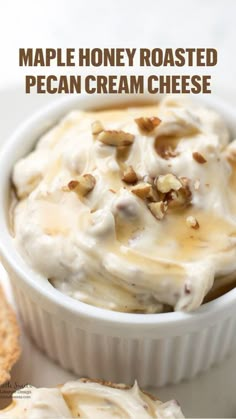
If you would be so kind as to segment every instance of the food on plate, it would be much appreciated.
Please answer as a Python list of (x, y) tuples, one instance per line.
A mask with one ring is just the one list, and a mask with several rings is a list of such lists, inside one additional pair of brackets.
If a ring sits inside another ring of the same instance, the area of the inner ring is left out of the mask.
[(154, 418), (183, 418), (184, 416), (178, 403), (174, 400), (164, 403), (156, 399), (152, 396), (140, 390), (136, 382), (133, 387), (128, 387), (124, 385), (107, 382), (80, 379), (80, 380), (67, 383), (56, 388), (42, 388), (26, 387), (13, 394), (13, 401), (11, 405), (0, 413), (0, 418), (28, 419), (33, 418), (76, 418), (80, 417), (90, 419), (133, 418), (137, 419)]
[(166, 97), (155, 105), (129, 108), (87, 112), (74, 109), (39, 139), (34, 150), (15, 164), (12, 177), (17, 200), (13, 213), (13, 227), (15, 244), (25, 261), (62, 293), (88, 304), (115, 311), (138, 313), (160, 313), (174, 310), (191, 311), (199, 307), (212, 288), (215, 280), (219, 283), (221, 277), (236, 272), (236, 141), (232, 141), (224, 119), (213, 110), (182, 98)]

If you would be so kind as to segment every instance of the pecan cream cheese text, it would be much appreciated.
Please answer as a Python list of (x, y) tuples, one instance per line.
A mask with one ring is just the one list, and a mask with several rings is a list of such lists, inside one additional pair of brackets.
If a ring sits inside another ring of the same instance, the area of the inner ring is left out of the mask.
[(187, 101), (168, 97), (155, 106), (95, 112), (73, 111), (40, 139), (34, 151), (16, 163), (13, 174), (13, 181), (18, 199), (14, 212), (14, 222), (15, 242), (23, 258), (58, 289), (69, 296), (96, 306), (118, 311), (152, 313), (170, 310), (193, 310), (197, 308), (213, 285), (214, 279), (231, 273), (236, 270), (236, 142), (229, 143), (229, 134), (221, 117), (211, 110)]
[(74, 382), (69, 382), (58, 388), (28, 388), (17, 391), (13, 396), (13, 403), (9, 408), (4, 411), (0, 411), (0, 419), (9, 418), (22, 419), (37, 418), (41, 419), (46, 418), (76, 418), (78, 417), (90, 419), (129, 418), (137, 419), (160, 418), (184, 418), (181, 409), (176, 401), (172, 400), (165, 403), (154, 399), (141, 391), (136, 383), (131, 389), (121, 384), (116, 386), (110, 383), (91, 382), (87, 380), (82, 379)]

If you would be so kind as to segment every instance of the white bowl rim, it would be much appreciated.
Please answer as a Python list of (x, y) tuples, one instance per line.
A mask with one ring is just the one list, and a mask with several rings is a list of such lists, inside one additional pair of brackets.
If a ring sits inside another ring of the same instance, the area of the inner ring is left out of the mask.
[[(150, 314), (143, 314), (116, 312), (86, 304), (65, 295), (51, 286), (45, 286), (49, 283), (44, 279), (45, 285), (42, 284), (42, 277), (30, 268), (17, 253), (8, 229), (4, 209), (4, 196), (9, 180), (8, 174), (5, 175), (4, 169), (10, 173), (11, 167), (8, 166), (9, 158), (26, 135), (31, 135), (32, 139), (31, 144), (35, 144), (37, 137), (29, 133), (45, 118), (52, 118), (51, 126), (53, 126), (57, 120), (69, 110), (75, 107), (81, 109), (98, 106), (100, 100), (104, 106), (122, 102), (128, 104), (130, 100), (141, 101), (148, 99), (154, 100), (154, 96), (143, 95), (142, 98), (134, 96), (129, 96), (129, 100), (112, 95), (104, 97), (101, 95), (93, 95), (93, 97), (86, 95), (64, 97), (52, 104), (48, 105), (35, 113), (17, 128), (3, 147), (0, 153), (0, 165), (3, 174), (0, 178), (0, 253), (10, 266), (26, 285), (45, 298), (47, 302), (55, 304), (58, 308), (73, 315), (75, 314), (83, 318), (102, 322), (104, 326), (108, 325), (128, 328), (133, 327), (141, 332), (146, 328), (149, 330), (166, 328), (172, 331), (178, 326), (194, 328), (202, 326), (207, 322), (213, 323), (232, 312), (236, 312), (236, 288), (216, 299), (199, 307), (196, 311), (189, 313), (181, 312), (177, 312)], [(236, 134), (236, 113), (229, 105), (222, 102), (219, 98), (212, 96), (206, 98), (201, 97), (201, 100), (211, 106), (222, 111), (224, 115), (228, 115)]]

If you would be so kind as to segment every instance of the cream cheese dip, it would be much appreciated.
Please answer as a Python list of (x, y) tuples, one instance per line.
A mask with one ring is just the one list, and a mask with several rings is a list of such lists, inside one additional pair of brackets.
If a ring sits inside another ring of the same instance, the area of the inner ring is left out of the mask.
[(69, 382), (62, 386), (57, 388), (29, 388), (20, 390), (13, 394), (13, 403), (4, 411), (0, 411), (0, 419), (8, 418), (15, 419), (30, 419), (69, 418), (94, 419), (131, 418), (129, 419), (168, 418), (184, 418), (181, 409), (176, 401), (172, 400), (165, 403), (155, 399), (140, 390), (136, 382), (132, 388), (121, 385), (115, 385), (110, 383), (94, 382), (81, 379), (73, 382)]
[(15, 244), (28, 264), (47, 279), (59, 290), (69, 296), (95, 306), (123, 312), (153, 313), (174, 310), (190, 311), (198, 308), (212, 287), (215, 279), (230, 274), (236, 270), (236, 205), (235, 194), (236, 142), (229, 143), (229, 133), (221, 117), (211, 110), (184, 100), (167, 97), (155, 106), (92, 112), (72, 111), (39, 140), (34, 151), (16, 163), (13, 173), (13, 182), (18, 200), (13, 212)]

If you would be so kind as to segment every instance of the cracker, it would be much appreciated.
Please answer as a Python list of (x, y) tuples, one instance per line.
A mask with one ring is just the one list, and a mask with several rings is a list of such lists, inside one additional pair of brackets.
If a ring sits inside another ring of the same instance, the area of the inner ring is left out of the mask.
[(20, 349), (19, 336), (20, 332), (15, 313), (7, 301), (5, 295), (1, 286), (0, 287), (0, 385), (4, 383), (10, 379), (10, 371), (11, 369), (18, 359), (20, 355)]

